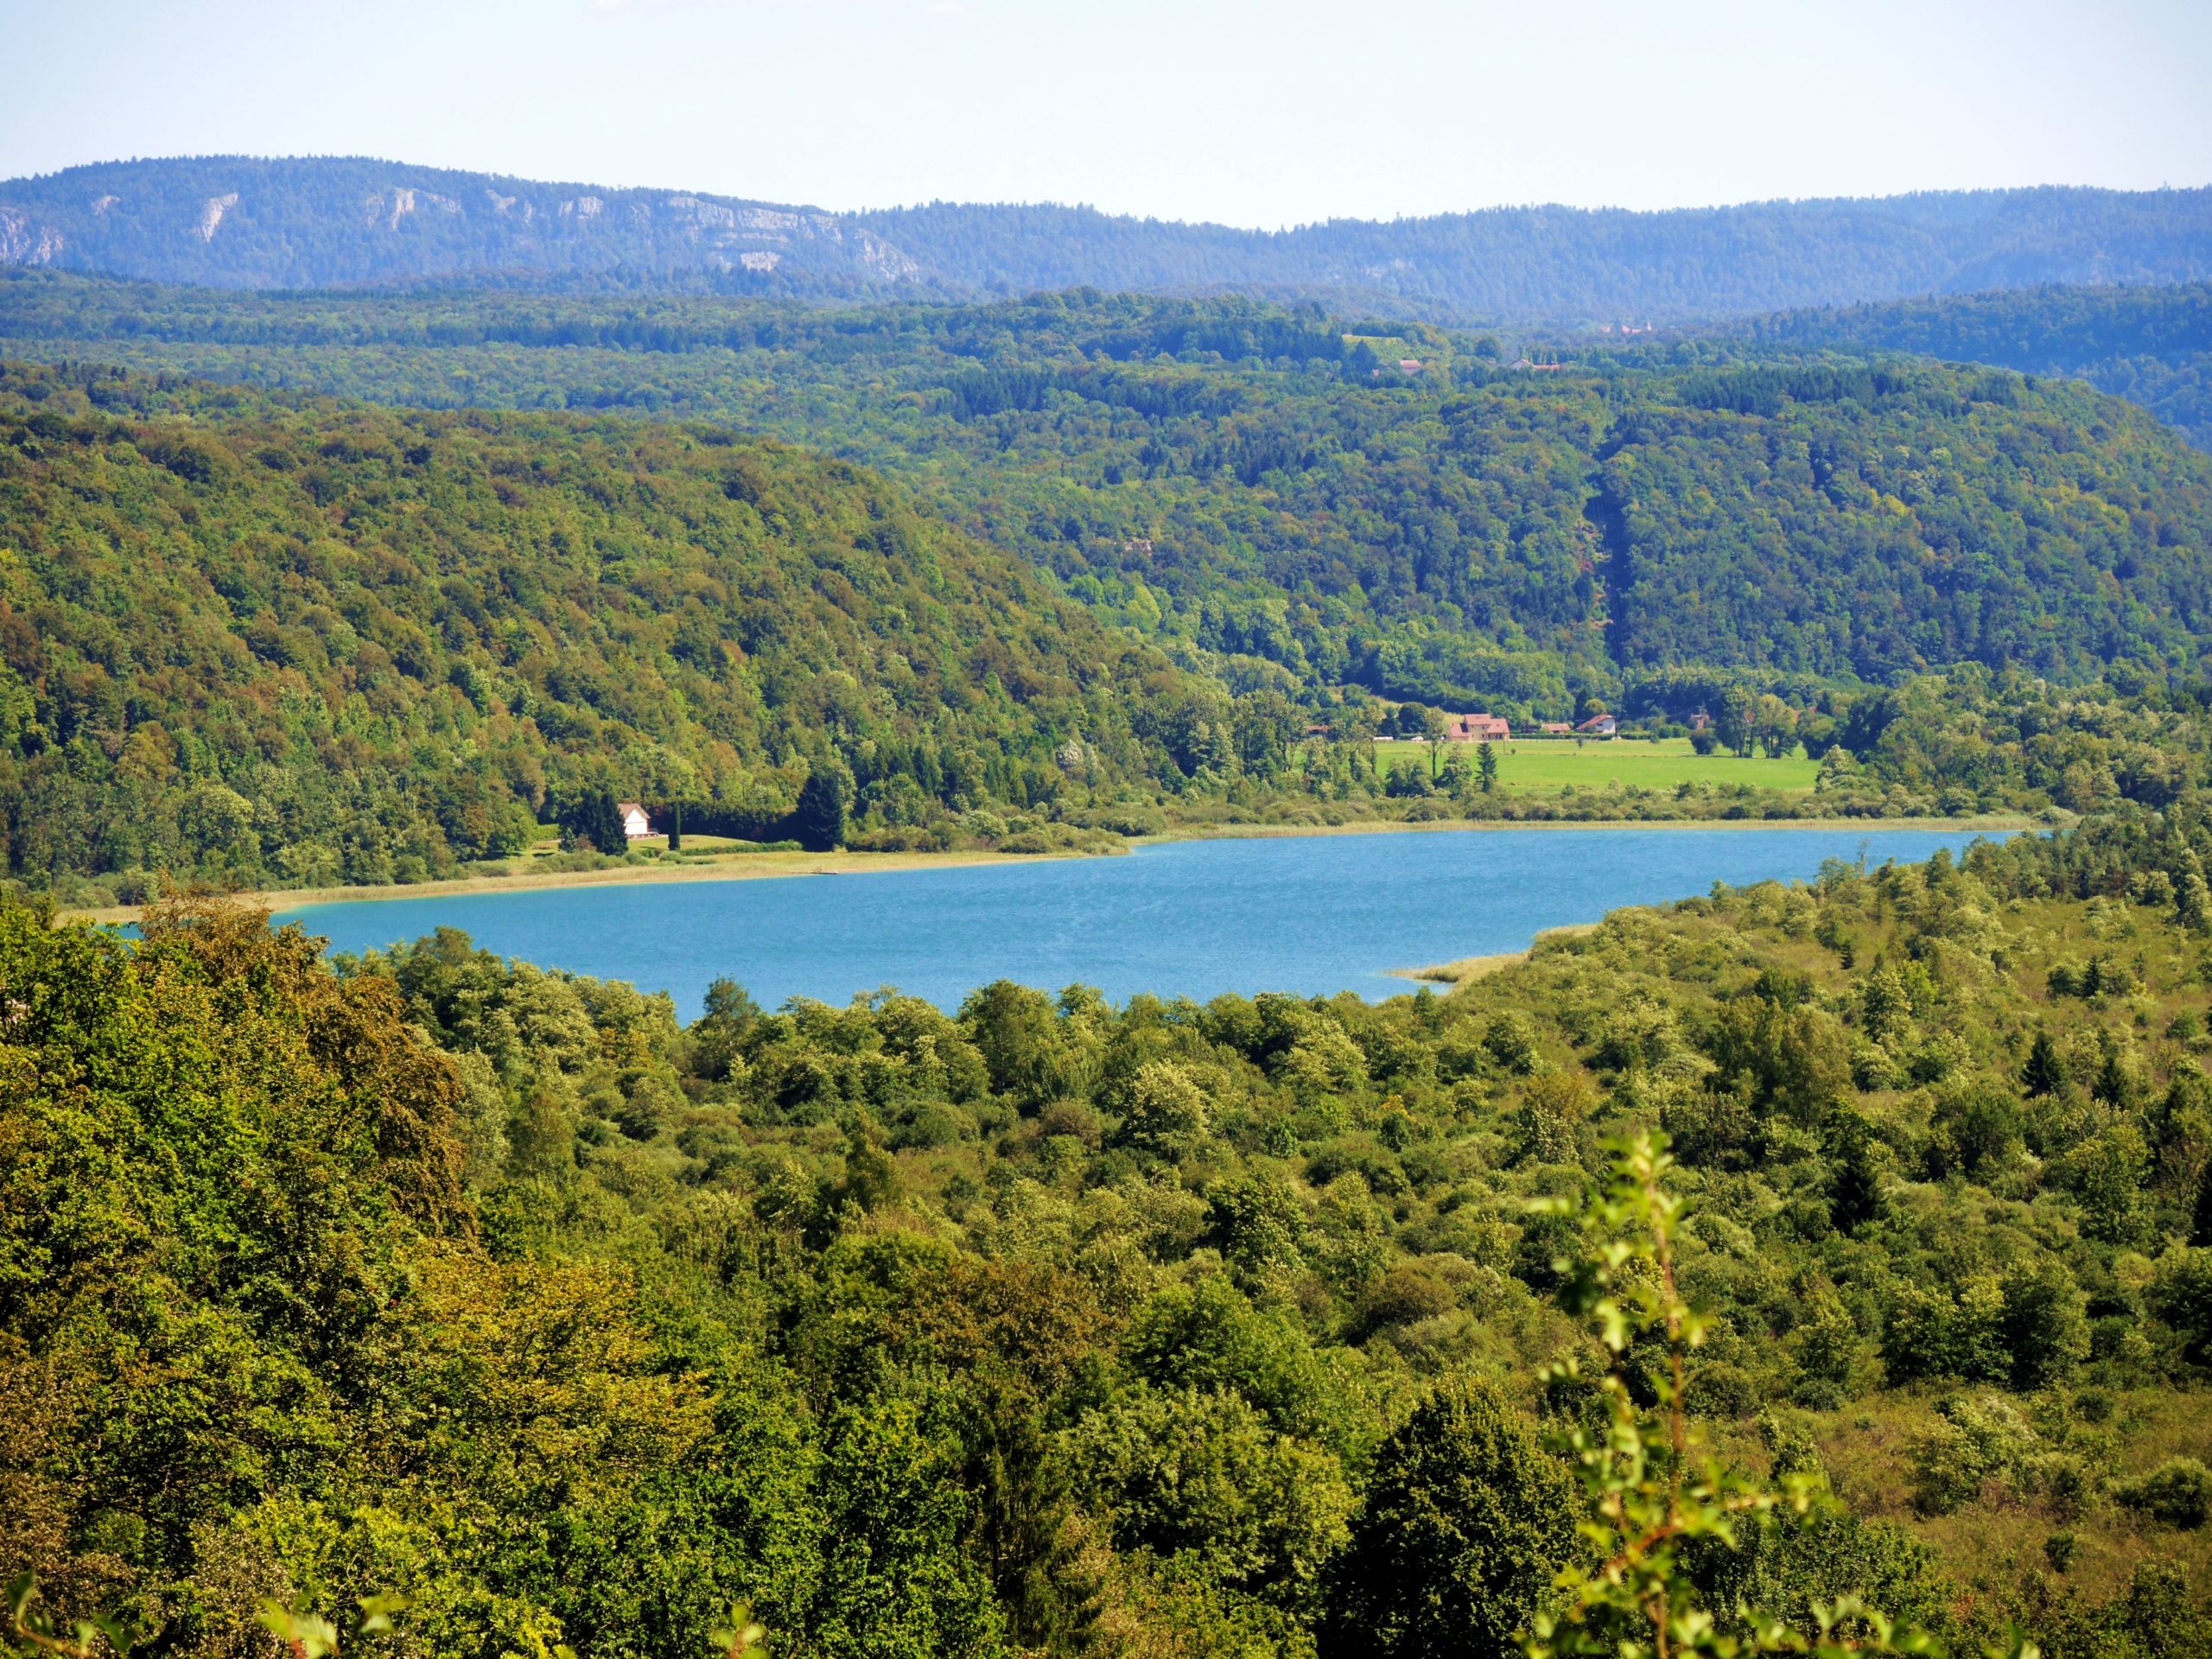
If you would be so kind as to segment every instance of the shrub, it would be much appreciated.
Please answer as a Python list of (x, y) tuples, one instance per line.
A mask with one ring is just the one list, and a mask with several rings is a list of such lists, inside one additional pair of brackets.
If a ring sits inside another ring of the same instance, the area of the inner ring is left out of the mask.
[(1209, 1123), (1205, 1094), (1186, 1069), (1169, 1060), (1150, 1062), (1139, 1069), (1130, 1084), (1128, 1106), (1118, 1135), (1124, 1143), (1169, 1158), (1179, 1157), (1205, 1136)]
[(1685, 1390), (1687, 1409), (1694, 1415), (1720, 1419), (1739, 1419), (1750, 1414), (1758, 1405), (1758, 1393), (1752, 1378), (1739, 1367), (1724, 1361), (1711, 1361), (1699, 1367), (1690, 1376)]
[(2202, 1526), (2212, 1514), (2212, 1471), (2195, 1458), (2178, 1457), (2171, 1459), (2146, 1476), (2116, 1487), (2114, 1496), (2120, 1503), (2164, 1525), (2191, 1531)]
[(2089, 1351), (2089, 1337), (2083, 1297), (2066, 1268), (2056, 1260), (2045, 1259), (2034, 1264), (2018, 1263), (2002, 1277), (2001, 1332), (2010, 1362), (2010, 1382), (2015, 1389), (2031, 1391), (2069, 1380)]
[(2161, 1260), (2147, 1298), (2152, 1312), (2171, 1327), (2183, 1340), (2185, 1357), (2202, 1363), (2212, 1352), (2212, 1249), (2192, 1247), (2172, 1251)]
[(1526, 1088), (1522, 1105), (1515, 1118), (1515, 1161), (1567, 1165), (1580, 1162), (1595, 1098), (1587, 1079), (1578, 1072), (1561, 1072), (1533, 1078)]
[(1146, 1547), (1164, 1554), (1192, 1551), (1225, 1582), (1292, 1592), (1311, 1585), (1322, 1562), (1341, 1545), (1353, 1497), (1333, 1455), (1270, 1429), (1250, 1404), (1234, 1393), (1140, 1388), (1085, 1415), (1069, 1436), (1070, 1461), (1090, 1501), (1111, 1516), (1115, 1537), (1125, 1548)]
[(1668, 1100), (1661, 1109), (1660, 1121), (1681, 1160), (1688, 1166), (1741, 1171), (1754, 1166), (1765, 1154), (1768, 1140), (1765, 1123), (1751, 1107), (1745, 1090), (1685, 1092)]
[(1416, 1265), (1402, 1264), (1390, 1269), (1366, 1292), (1360, 1311), (1360, 1325), (1370, 1331), (1414, 1324), (1448, 1312), (1459, 1306), (1455, 1287), (1433, 1273)]
[(2010, 1403), (1993, 1395), (1977, 1397), (1951, 1396), (1937, 1403), (1936, 1421), (1910, 1442), (1907, 1453), (1914, 1506), (1925, 1515), (1947, 1514), (1979, 1496), (1986, 1483), (2016, 1475), (2036, 1449), (2036, 1435)]
[(1483, 1048), (1502, 1069), (1514, 1075), (1529, 1075), (1535, 1070), (1539, 1058), (1535, 1035), (1529, 1022), (1520, 1015), (1509, 1013), (1492, 1020), (1483, 1036)]

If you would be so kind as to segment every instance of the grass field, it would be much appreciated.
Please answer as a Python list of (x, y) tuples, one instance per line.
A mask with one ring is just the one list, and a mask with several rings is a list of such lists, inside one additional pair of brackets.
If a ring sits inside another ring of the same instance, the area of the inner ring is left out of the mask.
[[(689, 833), (683, 836), (683, 851), (688, 854), (748, 853), (761, 850), (762, 843), (721, 836)], [(540, 825), (538, 834), (521, 857), (534, 859), (548, 858), (560, 855), (560, 831), (556, 826)], [(666, 836), (656, 835), (627, 842), (626, 852), (666, 851)]]
[[(1568, 784), (1587, 791), (1613, 785), (1670, 791), (1683, 781), (1730, 789), (1746, 784), (1763, 790), (1803, 793), (1812, 789), (1819, 765), (1798, 752), (1783, 759), (1741, 758), (1723, 753), (1700, 758), (1686, 738), (1652, 740), (1509, 741), (1497, 746), (1501, 791), (1519, 794), (1557, 793)], [(1408, 758), (1427, 765), (1427, 747), (1415, 741), (1389, 741), (1375, 745), (1384, 770)], [(1448, 745), (1440, 761), (1457, 749), (1471, 768), (1477, 745)]]

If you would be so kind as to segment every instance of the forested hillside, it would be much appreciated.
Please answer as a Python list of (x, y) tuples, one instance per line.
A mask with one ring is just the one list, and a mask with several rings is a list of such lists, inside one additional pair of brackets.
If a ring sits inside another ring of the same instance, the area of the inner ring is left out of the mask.
[(1738, 314), (1764, 308), (2060, 282), (2172, 283), (2212, 276), (2212, 191), (2120, 192), (2045, 188), (1768, 203), (1650, 213), (1546, 207), (1508, 208), (1379, 223), (1338, 219), (1271, 235), (1114, 218), (1080, 209), (938, 204), (856, 216), (857, 221), (894, 243), (940, 280), (1002, 295), (1082, 285), (1141, 291), (1247, 291), (1376, 296), (1436, 320), (1529, 320), (1613, 324)]
[(2212, 620), (2212, 464), (2140, 411), (2077, 385), (1919, 361), (1769, 360), (1704, 340), (1568, 353), (1559, 368), (1516, 367), (1495, 338), (1240, 301), (1160, 302), (1081, 293), (991, 307), (825, 311), (706, 300), (607, 302), (467, 295), (418, 299), (237, 296), (27, 274), (0, 284), (0, 351), (97, 358), (400, 403), (611, 408), (720, 420), (847, 456), (893, 474), (950, 521), (1052, 571), (1103, 619), (1160, 639), (1274, 661), (1308, 688), (1355, 682), (1385, 696), (1558, 719), (1591, 695), (1617, 701), (1640, 678), (1686, 666), (1869, 682), (1963, 660), (2070, 679), (2193, 662)]
[(1147, 775), (1159, 750), (1132, 730), (1152, 697), (1173, 705), (1186, 682), (1160, 655), (1109, 634), (1024, 569), (918, 513), (898, 489), (848, 466), (711, 429), (564, 416), (412, 413), (267, 400), (230, 390), (23, 369), (0, 374), (0, 831), (16, 874), (179, 869), (246, 883), (411, 880), (525, 844), (535, 820), (591, 791), (714, 802), (772, 821), (814, 772), (850, 776), (854, 810), (904, 824), (963, 805), (1048, 799), (1064, 778)]
[(479, 954), (457, 933), (331, 969), (306, 940), (216, 912), (157, 914), (139, 945), (0, 903), (0, 1559), (30, 1569), (56, 1615), (120, 1614), (179, 1656), (258, 1652), (257, 1602), (349, 1619), (356, 1597), (405, 1597), (393, 1634), (347, 1652), (695, 1654), (742, 1599), (782, 1656), (880, 1659), (1084, 1655), (1503, 1659), (1565, 1599), (1553, 1586), (1575, 1550), (1618, 1540), (1597, 1503), (1608, 1481), (1666, 1478), (1665, 1335), (1630, 1312), (1611, 1359), (1627, 1420), (1659, 1436), (1654, 1470), (1568, 1456), (1568, 1435), (1607, 1423), (1599, 1288), (1632, 1307), (1660, 1272), (1637, 1208), (1576, 1210), (1622, 1130), (1662, 1128), (1675, 1143), (1666, 1270), (1710, 1321), (1687, 1359), (1687, 1430), (1737, 1474), (1803, 1497), (1661, 1552), (1667, 1583), (1737, 1632), (1754, 1612), (1808, 1636), (1839, 1596), (1858, 1596), (1961, 1656), (2035, 1643), (2050, 1659), (2179, 1659), (2212, 1644), (2203, 1393), (2212, 1376), (2212, 1093), (2205, 1082), (2206, 821), (2192, 798), (1911, 868), (1830, 868), (1813, 888), (1723, 890), (1541, 945), (1529, 963), (1442, 998), (1224, 997), (1205, 1006), (988, 985), (954, 1015), (892, 994), (764, 1013), (727, 982), (687, 1030), (662, 998)]
[(2150, 288), (2055, 286), (1783, 315), (1741, 324), (1736, 331), (1748, 338), (1796, 350), (1915, 353), (1955, 360), (1993, 363), (2033, 374), (2075, 376), (2152, 410), (2202, 448), (2212, 449), (2212, 286), (2195, 283)]
[(2212, 193), (2047, 188), (1788, 202), (1652, 213), (1524, 207), (1383, 223), (1345, 220), (1268, 232), (1128, 218), (1057, 206), (935, 204), (885, 213), (832, 213), (690, 192), (547, 183), (362, 158), (201, 157), (101, 163), (0, 183), (0, 262), (237, 288), (386, 285), (446, 281), (612, 289), (764, 292), (804, 298), (988, 296), (1086, 285), (1124, 290), (1372, 296), (1431, 317), (1649, 321), (2056, 282), (2173, 283), (2212, 277)]

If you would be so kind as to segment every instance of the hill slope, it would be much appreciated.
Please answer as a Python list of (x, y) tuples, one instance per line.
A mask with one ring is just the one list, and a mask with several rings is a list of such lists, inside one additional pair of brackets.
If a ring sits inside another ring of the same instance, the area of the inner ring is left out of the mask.
[(1085, 772), (1147, 767), (1130, 715), (1182, 683), (1157, 655), (1114, 640), (1020, 565), (918, 514), (899, 491), (846, 465), (715, 432), (610, 418), (383, 411), (92, 374), (0, 372), (0, 830), (8, 869), (22, 875), (192, 868), (248, 883), (416, 879), (526, 842), (533, 818), (591, 788), (703, 800), (772, 816), (813, 768), (850, 761), (864, 809), (896, 825), (988, 799), (1023, 805), (1061, 787), (1056, 750), (1079, 735)]
[(1389, 696), (1559, 719), (1586, 693), (1615, 699), (1631, 682), (1689, 667), (1885, 680), (1930, 665), (1969, 660), (2078, 680), (2118, 660), (2186, 664), (2212, 636), (2212, 465), (2141, 412), (2078, 385), (1922, 362), (1775, 364), (1704, 341), (1584, 354), (1548, 372), (1507, 366), (1494, 341), (1240, 301), (1150, 301), (1078, 294), (989, 307), (837, 311), (711, 300), (563, 301), (516, 296), (365, 298), (226, 296), (29, 274), (0, 283), (0, 351), (98, 358), (404, 403), (556, 404), (710, 416), (846, 455), (903, 478), (942, 516), (1054, 572), (1102, 617), (1158, 638), (1279, 664), (1310, 687), (1357, 681)]
[[(1513, 1653), (1459, 1609), (1520, 1617), (1602, 1518), (1535, 1444), (1585, 1425), (1591, 1370), (1538, 1381), (1599, 1339), (1560, 1259), (1588, 1261), (1610, 1236), (1554, 1212), (1616, 1135), (1662, 1124), (1674, 1140), (1679, 1284), (1711, 1317), (1686, 1366), (1689, 1443), (1751, 1478), (1783, 1456), (1816, 1507), (1745, 1520), (1738, 1548), (1691, 1559), (1724, 1635), (1753, 1606), (1815, 1639), (1826, 1604), (1852, 1593), (1967, 1653), (2012, 1624), (2056, 1658), (2179, 1659), (2212, 1647), (2202, 1421), (2212, 1357), (2203, 975), (2207, 818), (2197, 799), (1948, 857), (1622, 911), (1447, 997), (1160, 1000), (984, 987), (954, 1017), (896, 995), (761, 1014), (732, 986), (686, 1031), (665, 998), (479, 953), (454, 930), (334, 971), (307, 939), (219, 912), (159, 918), (142, 945), (1, 905), (0, 1401), (6, 1403), (0, 1553), (33, 1572), (60, 1618), (131, 1609), (179, 1659), (261, 1652), (258, 1599), (406, 1593), (391, 1652), (696, 1655), (733, 1599), (747, 1599), (780, 1657), (1038, 1659)], [(1431, 1395), (1475, 1382), (1486, 1416), (1447, 1433)], [(1430, 1646), (1407, 1640), (1391, 1592), (1445, 1608)], [(1664, 1347), (1639, 1327), (1621, 1370)]]
[(1147, 291), (1239, 291), (1377, 296), (1435, 316), (1621, 320), (1714, 315), (2050, 282), (2169, 282), (2212, 277), (2212, 192), (2044, 188), (1763, 204), (1656, 213), (1541, 207), (1498, 209), (1386, 223), (1341, 220), (1273, 233), (1126, 218), (1058, 206), (951, 206), (842, 214), (683, 191), (550, 184), (363, 158), (201, 157), (97, 164), (0, 184), (0, 262), (246, 288), (391, 284), (438, 280), (779, 293), (799, 297), (1014, 294), (1080, 285)]
[(2198, 283), (2154, 288), (2039, 286), (2014, 292), (1988, 293), (1793, 313), (1739, 325), (1743, 336), (1793, 349), (1912, 352), (1954, 360), (1988, 362), (2031, 373), (2075, 376), (2152, 410), (2202, 448), (2212, 449), (2212, 284)]

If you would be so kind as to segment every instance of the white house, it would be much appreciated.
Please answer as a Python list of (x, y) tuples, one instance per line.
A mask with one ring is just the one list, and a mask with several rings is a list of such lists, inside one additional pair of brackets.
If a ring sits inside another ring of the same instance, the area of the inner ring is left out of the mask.
[(652, 833), (647, 815), (640, 804), (631, 801), (617, 803), (617, 811), (622, 820), (626, 838), (633, 840), (648, 836)]

